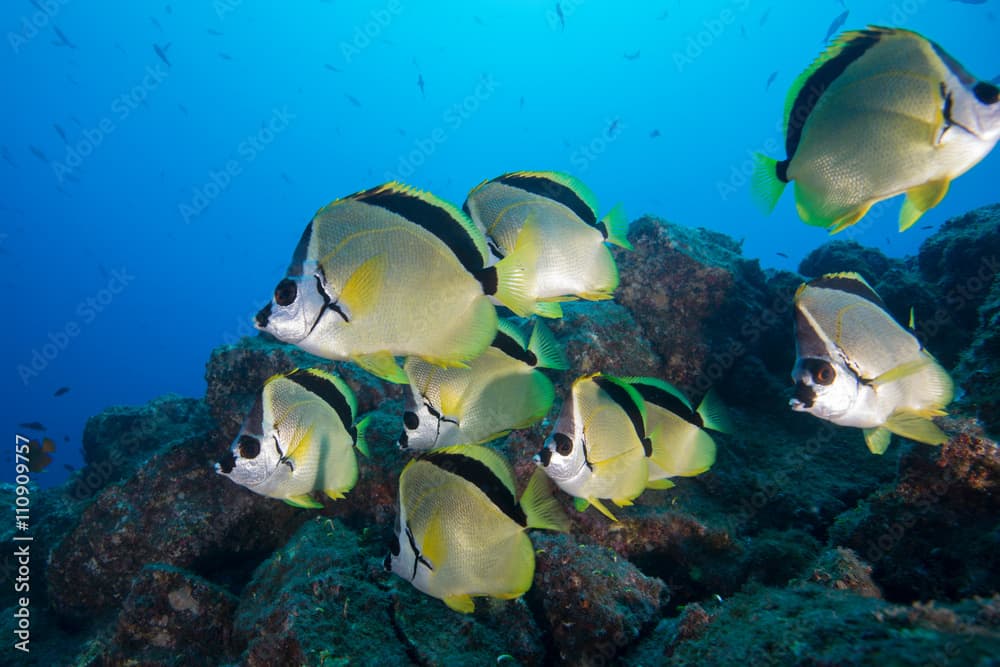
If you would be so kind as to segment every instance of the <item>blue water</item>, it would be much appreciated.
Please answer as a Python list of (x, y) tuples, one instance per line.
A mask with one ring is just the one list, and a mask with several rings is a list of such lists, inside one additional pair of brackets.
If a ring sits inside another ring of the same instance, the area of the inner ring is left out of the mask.
[[(9, 0), (0, 9), (0, 69), (4, 83), (0, 208), (0, 250), (7, 317), (3, 335), (9, 392), (1, 410), (12, 443), (19, 422), (41, 420), (60, 447), (53, 465), (35, 479), (48, 486), (66, 479), (64, 464), (79, 466), (84, 419), (111, 404), (140, 404), (165, 392), (202, 396), (204, 364), (212, 348), (251, 333), (250, 318), (270, 296), (310, 215), (333, 199), (396, 177), (461, 204), (468, 189), (484, 179), (517, 169), (569, 170), (593, 188), (604, 210), (621, 201), (632, 219), (648, 212), (686, 225), (710, 227), (744, 240), (744, 252), (767, 266), (793, 269), (804, 254), (828, 239), (825, 231), (800, 223), (788, 192), (769, 218), (752, 206), (746, 179), (754, 150), (784, 157), (779, 123), (787, 87), (820, 51), (827, 26), (843, 9), (839, 2), (561, 2), (564, 28), (552, 2), (191, 2), (102, 2)], [(913, 28), (936, 40), (979, 78), (999, 75), (997, 0), (975, 5), (943, 0), (852, 1), (845, 29), (877, 24)], [(955, 183), (945, 201), (905, 235), (894, 230), (898, 200), (882, 205), (850, 237), (896, 256), (912, 253), (948, 217), (997, 200), (1000, 154), (996, 152)], [(154, 43), (164, 49), (170, 68), (154, 53)]]

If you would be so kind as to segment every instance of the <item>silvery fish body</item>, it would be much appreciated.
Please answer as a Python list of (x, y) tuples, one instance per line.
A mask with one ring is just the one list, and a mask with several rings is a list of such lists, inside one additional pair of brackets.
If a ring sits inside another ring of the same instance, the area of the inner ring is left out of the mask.
[(953, 397), (953, 385), (949, 376), (910, 331), (903, 328), (889, 315), (880, 297), (857, 273), (826, 274), (801, 286), (795, 297), (796, 346), (797, 360), (791, 375), (797, 386), (790, 404), (794, 410), (806, 412), (839, 425), (863, 429), (866, 442), (873, 453), (883, 453), (888, 445), (891, 432), (928, 444), (939, 444), (948, 439), (931, 421), (932, 417), (944, 415), (944, 409)]
[(258, 494), (279, 499), (300, 507), (323, 507), (309, 495), (315, 491), (322, 491), (335, 500), (341, 498), (355, 485), (358, 478), (358, 466), (354, 449), (367, 453), (364, 437), (365, 420), (355, 425), (356, 405), (353, 393), (341, 379), (316, 369), (298, 369), (271, 377), (263, 386), (231, 449), (215, 466), (217, 472)]

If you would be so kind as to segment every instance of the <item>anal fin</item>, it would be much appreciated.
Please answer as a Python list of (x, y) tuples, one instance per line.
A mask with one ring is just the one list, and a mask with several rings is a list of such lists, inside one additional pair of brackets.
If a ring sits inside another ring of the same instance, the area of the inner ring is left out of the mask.
[(589, 504), (593, 506), (599, 511), (607, 517), (613, 521), (617, 522), (617, 519), (607, 508), (599, 499), (590, 497), (586, 499)]
[(308, 494), (302, 494), (295, 496), (291, 496), (283, 499), (286, 503), (295, 507), (307, 509), (319, 509), (323, 508), (322, 503), (318, 502)]
[(866, 215), (874, 202), (866, 202), (857, 208), (850, 211), (839, 218), (834, 220), (829, 224), (828, 228), (831, 235), (838, 233), (860, 221)]
[(928, 418), (919, 414), (907, 412), (901, 412), (891, 415), (885, 426), (894, 433), (909, 439), (931, 445), (939, 445), (948, 441), (949, 437)]
[(409, 384), (409, 379), (405, 372), (398, 366), (393, 355), (388, 352), (378, 352), (370, 354), (360, 355), (352, 357), (353, 361), (365, 370), (382, 379), (395, 384)]
[(904, 231), (913, 225), (925, 212), (939, 204), (947, 193), (950, 186), (950, 179), (944, 179), (937, 181), (931, 181), (920, 186), (908, 190), (899, 217), (899, 231)]

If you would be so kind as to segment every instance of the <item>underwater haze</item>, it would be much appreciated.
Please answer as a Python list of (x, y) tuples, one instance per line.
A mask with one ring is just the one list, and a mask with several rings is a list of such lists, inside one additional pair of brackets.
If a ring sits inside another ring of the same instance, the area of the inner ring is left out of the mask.
[[(43, 486), (58, 484), (81, 465), (80, 440), (86, 418), (113, 404), (140, 404), (164, 393), (203, 396), (205, 360), (212, 348), (253, 333), (252, 317), (268, 300), (304, 227), (316, 210), (336, 198), (395, 179), (461, 204), (470, 187), (515, 169), (571, 172), (594, 190), (603, 214), (620, 202), (631, 220), (648, 213), (680, 224), (717, 230), (743, 240), (743, 253), (766, 266), (793, 270), (804, 255), (829, 239), (825, 230), (801, 223), (788, 193), (769, 217), (752, 205), (749, 184), (753, 152), (784, 158), (781, 118), (786, 91), (822, 49), (832, 21), (846, 10), (843, 2), (612, 2), (593, 0), (410, 3), (406, 0), (367, 2), (101, 2), (10, 0), (0, 8), (4, 37), (0, 66), (5, 84), (0, 240), (8, 319), (4, 335), (10, 392), (2, 408), (5, 423), (18, 432), (51, 437), (58, 445), (52, 465), (34, 479)], [(844, 30), (882, 24), (913, 29), (935, 40), (981, 80), (1000, 76), (998, 3), (935, 0), (849, 1)], [(946, 199), (904, 235), (895, 230), (899, 198), (878, 205), (865, 220), (840, 235), (899, 257), (910, 254), (948, 218), (997, 200), (1000, 154), (995, 152), (954, 182)], [(17, 426), (39, 421), (45, 432)]]

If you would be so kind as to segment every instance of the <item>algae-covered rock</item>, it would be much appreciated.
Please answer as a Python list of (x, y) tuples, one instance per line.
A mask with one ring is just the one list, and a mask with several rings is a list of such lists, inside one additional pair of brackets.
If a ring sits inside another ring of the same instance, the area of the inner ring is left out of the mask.
[(730, 666), (836, 665), (842, 667), (883, 664), (912, 667), (940, 664), (985, 665), (995, 658), (1000, 642), (1000, 598), (969, 600), (953, 607), (933, 605), (898, 606), (875, 598), (803, 582), (787, 588), (750, 587), (745, 591), (712, 606), (707, 612), (699, 608), (694, 618), (682, 617), (682, 622), (667, 620), (623, 658), (621, 664), (637, 665)]
[(814, 278), (829, 273), (848, 272), (856, 272), (873, 285), (880, 280), (884, 273), (901, 262), (887, 257), (878, 249), (865, 247), (853, 240), (832, 240), (815, 249), (805, 256), (799, 265), (798, 271), (807, 278)]
[(978, 417), (988, 432), (995, 438), (1000, 437), (1000, 279), (994, 279), (990, 293), (979, 308), (979, 321), (972, 343), (962, 354), (959, 365), (954, 374), (957, 382), (966, 392), (958, 398), (958, 405)]
[(153, 564), (144, 566), (136, 578), (118, 616), (114, 638), (106, 659), (110, 664), (133, 664), (136, 660), (146, 664), (200, 664), (225, 662), (235, 657), (232, 640), (232, 620), (238, 599), (233, 594), (189, 572), (169, 566)]
[(83, 450), (86, 466), (70, 482), (70, 493), (77, 498), (90, 497), (109, 484), (126, 479), (134, 473), (148, 457), (173, 441), (185, 438), (191, 434), (209, 431), (213, 425), (204, 401), (167, 394), (141, 406), (117, 406), (108, 408), (88, 420), (83, 433)]
[(534, 540), (537, 551), (535, 583), (528, 595), (530, 605), (540, 608), (561, 663), (569, 665), (607, 664), (658, 621), (662, 609), (669, 598), (667, 587), (658, 579), (645, 576), (632, 564), (604, 547), (579, 544), (569, 536), (553, 535), (536, 535)]
[(108, 487), (83, 511), (76, 526), (53, 551), (45, 573), (53, 606), (61, 614), (83, 620), (119, 608), (131, 588), (132, 580), (147, 563), (160, 563), (188, 569), (210, 580), (238, 588), (249, 574), (250, 569), (290, 535), (307, 515), (278, 501), (254, 494), (222, 479), (212, 468), (208, 434), (192, 435), (152, 457), (129, 481)]
[(812, 566), (807, 570), (806, 577), (808, 581), (822, 584), (837, 590), (851, 590), (863, 597), (882, 598), (881, 590), (872, 578), (873, 567), (859, 558), (854, 550), (839, 547), (823, 552)]
[(934, 340), (933, 352), (948, 369), (955, 364), (960, 353), (971, 343), (979, 321), (979, 308), (986, 299), (1000, 269), (1000, 205), (983, 207), (949, 220), (921, 246), (918, 258), (921, 277), (936, 292), (936, 302), (934, 310), (917, 318), (917, 332), (924, 341)]
[(839, 517), (831, 530), (831, 542), (853, 549), (874, 567), (874, 579), (889, 600), (956, 600), (975, 595), (988, 595), (1000, 589), (1000, 529), (996, 521), (1000, 506), (1000, 455), (995, 442), (983, 437), (969, 421), (949, 420), (945, 429), (954, 436), (938, 449), (923, 445), (911, 446), (900, 460), (898, 481), (873, 494), (857, 507)]
[(236, 616), (237, 640), (245, 647), (240, 663), (251, 666), (358, 664), (385, 665), (408, 664), (448, 665), (495, 664), (501, 655), (510, 655), (523, 665), (540, 665), (544, 655), (540, 635), (522, 601), (476, 601), (477, 612), (466, 616), (448, 609), (441, 601), (428, 597), (380, 568), (385, 547), (381, 541), (364, 538), (337, 521), (319, 519), (308, 522), (287, 544), (259, 567), (243, 594)]
[[(698, 401), (712, 386), (719, 386), (731, 401), (741, 401), (751, 395), (744, 387), (727, 387), (727, 378), (749, 357), (758, 357), (770, 364), (773, 356), (763, 352), (777, 329), (789, 331), (791, 304), (786, 295), (772, 293), (757, 261), (743, 258), (739, 244), (729, 237), (709, 230), (689, 228), (644, 216), (632, 224), (628, 235), (635, 251), (615, 250), (621, 278), (615, 299), (630, 310), (639, 326), (636, 333), (645, 338), (663, 361), (660, 376), (677, 385)], [(784, 375), (790, 367), (790, 355), (787, 368), (768, 368), (769, 373)]]

